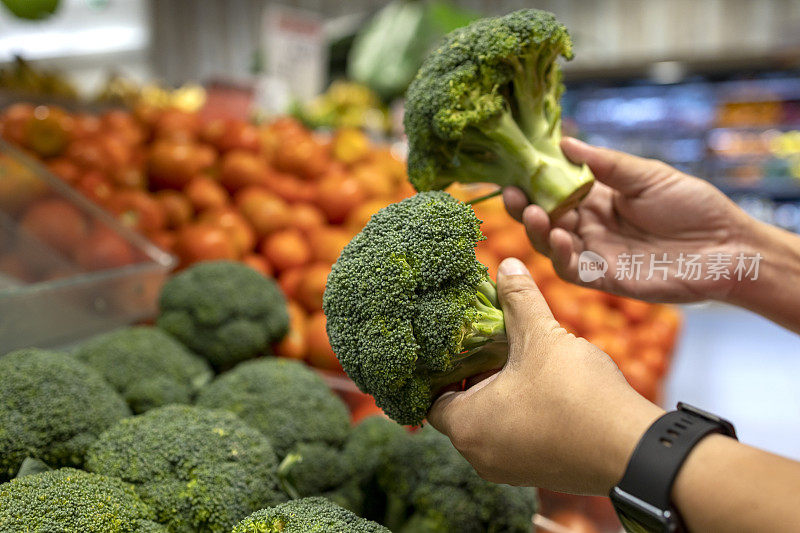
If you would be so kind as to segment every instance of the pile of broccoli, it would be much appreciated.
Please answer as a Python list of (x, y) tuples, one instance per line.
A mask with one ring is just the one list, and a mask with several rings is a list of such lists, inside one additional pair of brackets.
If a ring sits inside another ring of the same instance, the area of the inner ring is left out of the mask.
[(560, 152), (561, 118), (560, 98), (563, 88), (558, 58), (572, 59), (571, 39), (565, 27), (550, 13), (527, 8), (502, 17), (482, 19), (450, 33), (436, 50), (426, 59), (407, 91), (404, 124), (409, 143), (408, 172), (413, 185), (420, 191), (443, 189), (454, 182), (486, 182), (520, 187), (532, 202), (538, 204), (554, 217), (573, 207), (587, 194), (593, 183), (593, 177), (587, 166), (573, 164)]
[(97, 371), (118, 390), (135, 413), (141, 413), (153, 408), (173, 403), (189, 404), (198, 389), (211, 379), (212, 372), (205, 360), (192, 353), (178, 341), (159, 328), (143, 326), (120, 329), (94, 338), (80, 346), (74, 354), (81, 361)]
[[(58, 470), (22, 477), (0, 485), (0, 531), (53, 531), (99, 533), (111, 532), (165, 533), (169, 530), (154, 521), (154, 511), (140, 499), (132, 487), (118, 479), (89, 473), (71, 468), (63, 468)], [(63, 507), (54, 504), (54, 502), (69, 504)]]
[(374, 522), (368, 521), (337, 505), (324, 498), (316, 497), (292, 500), (271, 508), (259, 510), (237, 524), (232, 533), (298, 533), (321, 532), (330, 533), (390, 533), (388, 529)]
[(285, 490), (293, 497), (319, 495), (337, 489), (347, 480), (351, 469), (340, 450), (350, 429), (348, 409), (341, 399), (333, 393), (320, 376), (301, 362), (285, 359), (264, 358), (245, 362), (219, 376), (199, 394), (197, 405), (230, 410), (270, 439), (281, 462), (278, 473)]
[(441, 191), (421, 193), (380, 210), (343, 250), (328, 279), (323, 303), (331, 345), (344, 369), (361, 390), (374, 396), (378, 405), (393, 419), (402, 424), (419, 424), (425, 416), (437, 391), (442, 387), (482, 372), (502, 367), (507, 358), (504, 317), (498, 303), (496, 287), (475, 255), (475, 245), (484, 238), (472, 207)]
[(12, 479), (27, 457), (39, 459), (52, 466), (82, 466), (87, 449), (102, 432), (122, 418), (130, 416), (131, 412), (117, 392), (92, 369), (63, 354), (35, 349), (22, 349), (0, 357), (0, 482)]
[(134, 485), (142, 500), (154, 509), (157, 521), (164, 524), (173, 532), (194, 532), (227, 533), (241, 519), (258, 509), (285, 501), (286, 497), (279, 488), (276, 476), (277, 458), (268, 439), (230, 412), (190, 406), (172, 405), (154, 409), (138, 416), (124, 419), (103, 433), (87, 452), (86, 469), (92, 472), (116, 477)]
[(116, 478), (94, 474), (70, 468), (63, 468), (58, 470), (22, 477), (0, 485), (0, 532), (54, 532), (95, 533), (123, 532), (140, 533), (167, 533), (168, 529), (156, 522), (154, 510), (142, 501), (131, 486)]
[(224, 370), (241, 361), (269, 353), (271, 345), (281, 339), (287, 333), (289, 320), (285, 298), (275, 281), (242, 264), (225, 261), (199, 263), (173, 277), (164, 285), (159, 300), (160, 313), (157, 320), (157, 325), (174, 336), (193, 351), (204, 357), (217, 369)]

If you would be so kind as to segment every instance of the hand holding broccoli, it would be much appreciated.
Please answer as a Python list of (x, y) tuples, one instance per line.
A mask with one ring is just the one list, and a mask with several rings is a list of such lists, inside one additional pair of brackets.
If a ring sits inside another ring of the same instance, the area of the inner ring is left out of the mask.
[(482, 477), (493, 482), (529, 486), (533, 485), (572, 493), (605, 494), (622, 474), (629, 456), (642, 433), (664, 411), (640, 396), (632, 389), (609, 357), (591, 344), (566, 332), (553, 317), (544, 299), (523, 264), (515, 259), (507, 259), (501, 264), (498, 276), (498, 294), (504, 311), (509, 344), (509, 361), (501, 371), (463, 391), (444, 393), (434, 404), (428, 416), (429, 423), (446, 434)]
[[(583, 202), (574, 209), (551, 221), (539, 206), (531, 205), (518, 190), (508, 189), (503, 193), (506, 205), (512, 216), (523, 222), (534, 247), (552, 259), (555, 269), (565, 280), (613, 293), (651, 301), (680, 302), (726, 297), (735, 283), (725, 279), (705, 279), (705, 273), (697, 280), (683, 280), (678, 276), (679, 254), (701, 254), (704, 260), (709, 254), (720, 253), (754, 255), (754, 247), (746, 247), (744, 236), (752, 231), (753, 220), (722, 193), (706, 181), (687, 175), (661, 162), (646, 159), (608, 149), (594, 147), (574, 139), (566, 139), (561, 143), (565, 153), (574, 161), (587, 164), (599, 180)], [(610, 264), (607, 275), (586, 285), (578, 278), (578, 257), (585, 250), (596, 252)], [(615, 279), (619, 269), (617, 261), (620, 254), (641, 254), (642, 272), (638, 279)], [(665, 253), (671, 262), (666, 281), (660, 273), (646, 280), (651, 253), (659, 260)]]

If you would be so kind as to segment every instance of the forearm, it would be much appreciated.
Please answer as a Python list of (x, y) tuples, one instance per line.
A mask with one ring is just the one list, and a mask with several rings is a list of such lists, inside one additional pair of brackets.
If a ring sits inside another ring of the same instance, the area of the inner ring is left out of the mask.
[(673, 501), (690, 530), (708, 532), (768, 531), (772, 532), (795, 531), (800, 523), (800, 507), (797, 502), (800, 491), (800, 463), (749, 447), (729, 438), (719, 435), (713, 435), (704, 439), (695, 447), (680, 470), (673, 487)]
[(761, 222), (753, 221), (748, 227), (743, 239), (752, 256), (758, 253), (761, 257), (758, 267), (758, 274), (736, 282), (725, 301), (732, 304), (751, 310), (795, 332), (800, 332), (800, 236), (796, 235)]

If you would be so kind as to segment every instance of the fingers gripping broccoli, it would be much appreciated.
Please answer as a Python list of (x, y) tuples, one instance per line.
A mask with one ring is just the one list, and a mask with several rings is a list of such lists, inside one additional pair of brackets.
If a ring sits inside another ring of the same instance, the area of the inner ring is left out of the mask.
[(212, 372), (205, 360), (187, 350), (182, 344), (159, 328), (143, 326), (124, 328), (96, 337), (81, 345), (73, 355), (96, 370), (121, 393), (134, 412), (141, 413), (153, 408), (172, 403), (190, 403), (197, 389), (211, 379)]
[(242, 264), (225, 261), (202, 262), (187, 269), (169, 280), (164, 286), (159, 301), (160, 312), (157, 322), (158, 326), (174, 336), (193, 351), (204, 357), (215, 367), (223, 369), (228, 368), (241, 361), (268, 353), (271, 344), (280, 340), (288, 330), (288, 315), (285, 298), (275, 282)]
[(401, 424), (419, 424), (425, 416), (434, 394), (443, 386), (484, 371), (502, 367), (506, 359), (504, 318), (498, 303), (496, 289), (484, 266), (475, 257), (475, 244), (484, 239), (474, 211), (445, 192), (423, 192), (377, 212), (362, 231), (346, 246), (329, 276), (324, 298), (328, 334), (333, 348), (346, 372), (362, 390), (373, 395), (377, 403), (391, 417)]
[(167, 533), (167, 528), (155, 522), (155, 512), (142, 501), (131, 486), (116, 478), (93, 474), (70, 468), (63, 469), (27, 476), (0, 485), (0, 531), (5, 532), (119, 533)]
[(390, 533), (388, 529), (376, 523), (363, 519), (325, 499), (320, 497), (313, 497), (288, 502), (271, 508), (259, 510), (237, 524), (232, 533), (307, 533), (311, 532), (340, 533)]
[(560, 151), (561, 127), (560, 97), (563, 91), (560, 67), (556, 61), (559, 56), (572, 59), (571, 40), (565, 27), (547, 12), (527, 8), (502, 17), (482, 19), (450, 33), (439, 47), (425, 61), (407, 91), (404, 124), (409, 143), (408, 174), (417, 190), (443, 189), (453, 182), (487, 182), (520, 187), (531, 200), (553, 216), (572, 208), (591, 188), (593, 177), (587, 166), (572, 164)]
[(279, 490), (275, 473), (277, 459), (267, 438), (229, 412), (190, 406), (173, 405), (158, 408), (122, 421), (105, 432), (87, 453), (86, 468), (90, 471), (119, 478), (134, 485), (141, 498), (155, 510), (157, 521), (166, 525), (172, 533), (195, 532), (227, 533), (240, 520), (257, 509), (285, 501), (287, 497)]
[(52, 466), (81, 466), (88, 447), (101, 433), (120, 419), (132, 414), (121, 397), (98, 373), (68, 355), (36, 349), (23, 349), (0, 357), (0, 481), (8, 480), (15, 475), (26, 457), (37, 458)]

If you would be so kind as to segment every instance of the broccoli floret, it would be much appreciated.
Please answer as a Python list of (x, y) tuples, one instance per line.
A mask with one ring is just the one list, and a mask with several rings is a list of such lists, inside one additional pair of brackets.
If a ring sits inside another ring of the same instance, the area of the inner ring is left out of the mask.
[(81, 466), (87, 448), (101, 433), (120, 419), (132, 414), (119, 394), (92, 369), (64, 354), (35, 349), (22, 349), (0, 357), (0, 481), (6, 481), (15, 475), (26, 457), (39, 459), (52, 466)]
[(155, 522), (155, 512), (142, 501), (131, 486), (116, 478), (89, 473), (70, 468), (63, 469), (26, 476), (0, 485), (0, 532), (112, 533), (167, 533), (167, 528)]
[(227, 532), (240, 520), (257, 509), (285, 501), (286, 496), (279, 490), (275, 474), (277, 459), (267, 438), (228, 411), (207, 409), (192, 406), (172, 405), (154, 409), (143, 414), (123, 420), (104, 433), (87, 452), (86, 468), (90, 471), (118, 477), (134, 485), (141, 498), (155, 510), (157, 521), (166, 525), (172, 533), (193, 532)]
[(420, 424), (429, 409), (433, 395), (442, 387), (483, 371), (502, 367), (507, 357), (503, 314), (499, 306), (496, 289), (484, 266), (475, 257), (475, 244), (485, 238), (480, 231), (480, 223), (471, 207), (440, 191), (421, 193), (380, 210), (344, 249), (328, 277), (323, 306), (327, 319), (327, 330), (333, 349), (346, 372), (361, 390), (372, 395), (386, 414), (401, 424)]
[(236, 525), (232, 533), (308, 533), (312, 532), (339, 533), (391, 533), (386, 528), (376, 523), (361, 518), (349, 511), (321, 497), (312, 497), (292, 501), (270, 508), (257, 511)]
[(319, 375), (299, 361), (273, 358), (262, 358), (242, 363), (219, 376), (199, 393), (197, 401), (198, 405), (229, 410), (269, 438), (282, 461), (278, 473), (284, 488), (293, 497), (319, 495), (338, 487), (348, 479), (352, 468), (340, 451), (350, 429), (349, 412), (343, 401), (333, 392)]
[(386, 496), (380, 488), (377, 481), (377, 474), (386, 459), (386, 455), (391, 448), (406, 441), (402, 438), (408, 433), (405, 428), (382, 416), (371, 416), (361, 421), (351, 432), (344, 447), (344, 456), (354, 467), (352, 479), (333, 495), (328, 495), (329, 498), (368, 519), (381, 522), (384, 518), (386, 513)]
[(225, 409), (234, 413), (251, 426), (269, 437), (278, 456), (283, 459), (298, 443), (322, 443), (339, 447), (347, 437), (350, 427), (348, 409), (341, 399), (333, 392), (319, 375), (301, 362), (287, 359), (273, 358), (264, 358), (242, 363), (233, 369), (222, 374), (200, 391), (196, 404), (204, 407)]
[(197, 389), (211, 379), (212, 372), (205, 360), (190, 352), (179, 342), (159, 328), (143, 326), (120, 329), (97, 337), (83, 344), (74, 354), (78, 359), (95, 369), (120, 392), (135, 413), (141, 413), (153, 408), (172, 403), (190, 403)]
[(285, 298), (275, 282), (242, 264), (224, 261), (199, 263), (172, 278), (164, 285), (159, 300), (160, 312), (157, 322), (158, 326), (174, 336), (191, 349), (204, 357), (216, 367), (223, 369), (228, 368), (241, 361), (268, 353), (271, 344), (281, 339), (288, 331), (288, 315)]
[(554, 217), (576, 205), (588, 193), (594, 178), (586, 165), (574, 165), (560, 151), (561, 127), (560, 97), (563, 91), (560, 67), (556, 61), (559, 56), (572, 59), (571, 40), (565, 27), (550, 13), (528, 8), (502, 17), (482, 19), (450, 33), (439, 47), (426, 59), (407, 91), (404, 124), (409, 143), (408, 172), (413, 185), (420, 191), (445, 188), (453, 182), (487, 182), (520, 187), (532, 202), (538, 204)]
[(385, 525), (396, 532), (431, 533), (446, 533), (454, 531), (469, 533), (530, 532), (532, 515), (536, 512), (536, 492), (534, 488), (517, 487), (495, 484), (482, 479), (452, 445), (448, 438), (428, 426), (415, 433), (403, 436), (402, 440), (387, 450), (383, 466), (379, 469), (378, 478), (381, 487), (390, 497)]

